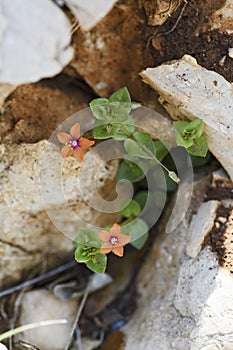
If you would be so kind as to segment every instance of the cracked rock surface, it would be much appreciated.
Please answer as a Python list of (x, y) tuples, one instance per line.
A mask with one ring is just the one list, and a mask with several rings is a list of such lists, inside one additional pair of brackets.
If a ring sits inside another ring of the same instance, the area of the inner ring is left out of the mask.
[[(231, 269), (219, 263), (221, 260), (210, 245), (205, 245), (195, 258), (191, 258), (186, 255), (187, 248), (192, 242), (190, 238), (196, 219), (195, 214), (203, 201), (207, 184), (203, 178), (195, 184), (192, 201), (185, 218), (179, 226), (170, 234), (164, 234), (164, 228), (168, 221), (170, 209), (168, 207), (161, 225), (159, 237), (155, 241), (138, 276), (137, 282), (139, 293), (138, 308), (130, 322), (124, 329), (126, 336), (126, 350), (133, 349), (136, 343), (138, 350), (148, 350), (152, 349), (163, 350), (214, 350), (221, 349), (228, 350), (233, 348), (233, 324), (232, 320), (233, 298), (233, 279)], [(232, 216), (228, 215), (223, 219), (223, 212), (227, 213), (229, 209), (233, 207), (233, 201), (229, 194), (229, 201), (221, 201), (222, 210), (220, 227), (219, 211), (217, 211), (218, 205), (215, 205), (215, 216), (212, 209), (212, 217), (207, 216), (211, 205), (208, 200), (202, 208), (202, 214), (206, 209), (206, 221), (210, 221), (211, 227), (213, 226), (213, 215), (215, 219), (214, 228), (218, 227), (218, 232), (226, 232), (221, 245), (227, 244), (227, 233), (231, 228), (231, 238), (233, 233), (232, 228)], [(220, 199), (220, 193), (217, 189), (214, 194)], [(210, 225), (207, 223), (205, 227), (209, 230)], [(203, 232), (203, 237), (207, 233)]]
[(148, 68), (141, 73), (143, 80), (156, 90), (159, 95), (159, 100), (174, 120), (192, 120), (198, 118), (203, 120), (204, 124), (204, 133), (207, 138), (209, 149), (215, 156), (227, 171), (233, 180), (233, 127), (232, 116), (233, 86), (217, 73), (206, 69), (197, 64), (196, 60), (190, 56), (186, 55), (181, 59), (169, 62), (155, 68)]

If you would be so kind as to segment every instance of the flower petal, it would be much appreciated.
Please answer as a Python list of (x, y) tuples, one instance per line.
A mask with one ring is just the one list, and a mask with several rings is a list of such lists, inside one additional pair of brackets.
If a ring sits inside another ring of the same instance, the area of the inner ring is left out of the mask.
[(79, 141), (80, 147), (85, 149), (90, 147), (90, 146), (94, 145), (95, 141), (92, 141), (85, 138), (80, 138)]
[(72, 151), (73, 152), (71, 147), (68, 145), (67, 145), (63, 147), (60, 152), (63, 158), (66, 158), (72, 155)]
[(70, 132), (70, 133), (72, 136), (73, 137), (76, 139), (78, 139), (80, 136), (80, 124), (78, 123), (76, 123), (71, 127)]
[(121, 235), (118, 235), (119, 244), (121, 245), (125, 245), (129, 243), (131, 241), (131, 237), (127, 235), (123, 234), (119, 234)]
[(113, 247), (113, 245), (109, 242), (104, 242), (101, 247), (101, 248), (106, 249), (112, 249)]
[(79, 162), (83, 162), (84, 158), (84, 153), (82, 149), (78, 148), (77, 148), (73, 150), (73, 154), (77, 161), (78, 160)]
[(56, 136), (57, 136), (58, 139), (61, 143), (65, 144), (70, 143), (68, 142), (72, 139), (70, 135), (64, 132), (58, 132)]
[(123, 256), (124, 252), (123, 246), (116, 246), (118, 247), (114, 247), (112, 250), (113, 253), (118, 256), (121, 257)]
[(112, 235), (118, 236), (121, 232), (121, 226), (119, 224), (115, 223), (112, 227), (109, 232), (110, 232), (111, 236)]
[(107, 254), (111, 252), (112, 250), (112, 248), (100, 248), (100, 254)]
[(111, 235), (108, 231), (104, 230), (100, 230), (98, 234), (99, 234), (99, 237), (101, 241), (105, 242), (109, 241), (109, 240), (111, 236)]

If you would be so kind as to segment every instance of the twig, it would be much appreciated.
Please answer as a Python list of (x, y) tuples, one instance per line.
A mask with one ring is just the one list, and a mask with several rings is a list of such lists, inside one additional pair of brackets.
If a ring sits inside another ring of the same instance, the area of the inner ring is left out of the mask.
[(77, 324), (76, 330), (76, 334), (77, 342), (78, 350), (83, 350), (82, 342), (81, 337), (81, 331), (79, 326)]
[[(145, 65), (148, 66), (148, 56), (149, 48), (153, 39), (154, 38), (172, 33), (176, 28), (178, 24), (181, 19), (185, 9), (188, 4), (188, 0), (182, 0), (184, 1), (184, 5), (183, 5), (179, 15), (175, 23), (171, 29), (169, 31), (165, 32), (158, 33), (158, 31), (159, 29), (156, 30), (156, 32), (148, 37), (145, 52), (145, 57), (144, 62), (145, 60)], [(170, 11), (172, 6), (173, 0), (170, 0), (169, 7), (167, 13), (168, 13), (168, 17), (171, 17), (171, 15)]]
[(171, 29), (169, 31), (165, 32), (157, 33), (156, 37), (163, 36), (163, 35), (167, 35), (173, 32), (176, 28), (183, 15), (185, 9), (188, 4), (188, 1), (186, 0), (184, 0), (184, 3), (182, 7), (179, 15), (175, 23)]
[(72, 327), (69, 338), (66, 345), (65, 350), (68, 350), (71, 344), (75, 330), (81, 314), (86, 302), (87, 298), (89, 294), (89, 287), (88, 285), (83, 296), (80, 306), (79, 306), (77, 314)]
[(72, 262), (67, 263), (56, 268), (52, 270), (37, 277), (33, 278), (29, 280), (19, 284), (15, 286), (4, 290), (0, 292), (0, 298), (4, 297), (11, 294), (22, 290), (23, 289), (30, 287), (39, 282), (41, 282), (49, 278), (56, 276), (56, 275), (61, 273), (76, 266), (76, 262), (74, 261), (70, 261)]
[[(10, 327), (12, 331), (14, 329), (16, 321), (18, 317), (20, 304), (21, 304), (22, 298), (24, 294), (24, 290), (21, 290), (20, 294), (18, 295), (17, 296), (16, 300), (14, 304), (14, 314), (13, 318), (12, 318), (10, 323), (11, 327)], [(12, 350), (12, 336), (10, 336), (9, 339), (9, 350)]]
[(168, 12), (167, 13), (170, 18), (171, 16), (171, 11), (170, 13), (172, 6), (173, 0), (170, 0)]
[(46, 326), (61, 324), (66, 324), (68, 320), (64, 319), (58, 319), (56, 320), (49, 320), (37, 322), (33, 323), (18, 327), (12, 330), (6, 332), (0, 335), (0, 342), (12, 336), (25, 331), (39, 327)]

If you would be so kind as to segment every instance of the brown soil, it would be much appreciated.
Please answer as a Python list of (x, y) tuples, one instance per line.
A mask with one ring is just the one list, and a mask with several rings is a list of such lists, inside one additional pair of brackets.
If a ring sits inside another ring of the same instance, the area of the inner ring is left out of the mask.
[(229, 180), (224, 181), (217, 181), (215, 185), (210, 187), (207, 192), (207, 200), (221, 200), (223, 204), (218, 209), (213, 228), (210, 233), (206, 240), (205, 244), (210, 245), (212, 251), (217, 254), (218, 261), (220, 266), (224, 267), (233, 274), (233, 200), (233, 183)]
[[(149, 48), (149, 66), (157, 66), (166, 61), (180, 58), (185, 54), (189, 54), (196, 58), (198, 63), (209, 70), (213, 70), (225, 77), (228, 81), (233, 82), (233, 77), (232, 60), (228, 55), (228, 48), (233, 46), (233, 36), (231, 36), (225, 32), (221, 33), (217, 31), (208, 31), (208, 27), (207, 24), (209, 17), (215, 10), (221, 8), (225, 2), (225, 0), (209, 0), (205, 1), (201, 0), (189, 0), (183, 14), (174, 31), (166, 35), (156, 36), (159, 33), (165, 33), (172, 29), (180, 13), (182, 5), (176, 12), (162, 27), (154, 29), (152, 28), (147, 28), (148, 32), (147, 36), (154, 33), (154, 37), (152, 43)], [(218, 62), (226, 55), (224, 65), (221, 66)], [(206, 32), (200, 32), (200, 28), (207, 27)]]
[(88, 106), (89, 101), (95, 96), (84, 84), (79, 82), (74, 79), (63, 74), (52, 79), (46, 79), (40, 82), (33, 84), (27, 84), (19, 86), (8, 98), (3, 107), (4, 113), (0, 118), (0, 142), (10, 143), (13, 142), (18, 143), (22, 142), (33, 143), (49, 137), (53, 130), (65, 119), (74, 113)]

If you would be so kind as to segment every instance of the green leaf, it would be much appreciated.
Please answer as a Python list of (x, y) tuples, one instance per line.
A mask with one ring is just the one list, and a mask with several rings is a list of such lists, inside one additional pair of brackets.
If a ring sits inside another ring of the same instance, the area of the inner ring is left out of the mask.
[(120, 210), (121, 214), (126, 218), (136, 217), (140, 214), (141, 210), (140, 206), (139, 205), (135, 200), (131, 200), (129, 204), (126, 207), (124, 203), (123, 202), (121, 207), (124, 208)]
[(123, 87), (111, 95), (109, 99), (110, 102), (120, 102), (124, 103), (131, 104), (131, 98), (128, 89), (125, 87)]
[(204, 126), (203, 121), (199, 119), (196, 119), (191, 122), (173, 122), (173, 125), (175, 129), (177, 135), (176, 137), (177, 145), (185, 147), (186, 149), (192, 146), (193, 146), (194, 141), (198, 139), (202, 135)]
[(157, 140), (155, 141), (154, 142), (155, 150), (155, 154), (158, 160), (161, 161), (162, 161), (169, 152), (168, 150), (162, 142), (158, 140)]
[(94, 127), (93, 133), (93, 137), (96, 139), (105, 139), (113, 137), (116, 133), (118, 133), (120, 127), (119, 124), (114, 124), (104, 123), (101, 121), (97, 120)]
[(98, 233), (98, 229), (83, 228), (79, 228), (76, 240), (77, 243), (81, 245), (91, 247), (100, 248), (101, 244)]
[(98, 251), (99, 253), (99, 249), (97, 248), (89, 247), (91, 246), (78, 245), (78, 246), (75, 251), (75, 260), (80, 263), (86, 262), (90, 260), (93, 256), (95, 256)]
[(124, 160), (121, 162), (116, 175), (116, 180), (119, 181), (124, 179), (129, 181), (133, 183), (138, 181), (142, 179), (145, 175), (142, 169), (135, 163), (129, 160)]
[(137, 202), (139, 205), (141, 209), (142, 210), (145, 206), (147, 201), (148, 195), (148, 191), (141, 191), (139, 192), (135, 195), (134, 200), (137, 201)]
[(149, 175), (148, 173), (148, 178), (150, 178), (153, 183), (154, 181), (154, 184), (155, 188), (163, 191), (170, 192), (174, 192), (177, 188), (177, 183), (174, 182), (168, 175), (167, 171), (163, 170), (158, 166), (156, 166), (152, 169), (151, 169)]
[(211, 157), (210, 151), (209, 153), (208, 151), (206, 157), (202, 157), (190, 155), (190, 157), (192, 164), (193, 167), (199, 167), (204, 165), (208, 163)]
[(142, 248), (145, 244), (149, 236), (149, 233), (147, 232), (131, 244), (133, 246), (137, 249), (139, 250), (142, 249)]
[(103, 120), (109, 120), (110, 116), (109, 114), (110, 112), (109, 107), (109, 103), (108, 99), (104, 98), (98, 98), (93, 100), (89, 103), (91, 110), (96, 119)]
[(128, 114), (129, 106), (125, 104), (116, 102), (111, 102), (113, 103), (109, 103), (111, 119), (111, 122), (116, 122), (120, 123), (127, 121), (129, 116)]
[(163, 190), (157, 190), (153, 192), (152, 192), (150, 196), (150, 204), (154, 206), (154, 205), (159, 208), (162, 209), (164, 208), (164, 205), (166, 201), (167, 197), (167, 192)]
[(154, 154), (155, 152), (155, 146), (153, 141), (150, 135), (144, 132), (140, 131), (135, 131), (133, 135), (136, 140), (137, 141), (141, 144), (142, 144), (147, 148)]
[(180, 180), (174, 171), (170, 171), (169, 170), (168, 175), (175, 183), (179, 183), (180, 181)]
[(176, 138), (177, 147), (178, 146), (182, 146), (186, 148), (186, 149), (192, 146), (194, 142), (193, 139), (194, 138), (190, 138), (184, 139), (181, 135), (177, 135)]
[(144, 151), (138, 142), (135, 141), (131, 139), (126, 139), (124, 143), (124, 146), (126, 150), (130, 155), (144, 158), (149, 159), (151, 159), (151, 156)]
[(117, 133), (112, 136), (113, 138), (114, 139), (118, 141), (123, 141), (128, 138), (127, 137), (124, 133), (117, 132), (119, 133)]
[(133, 118), (130, 116), (128, 116), (127, 122), (126, 120), (123, 124), (122, 122), (122, 126), (127, 129), (128, 133), (131, 134), (134, 132), (135, 128), (135, 124)]
[(86, 266), (92, 271), (98, 273), (104, 273), (106, 269), (107, 263), (107, 258), (106, 254), (101, 254), (99, 253), (95, 255), (91, 260), (87, 261)]
[(142, 237), (148, 233), (148, 226), (145, 221), (139, 218), (137, 218), (130, 222), (125, 225), (124, 226), (124, 221), (122, 224), (122, 233), (124, 233), (130, 235), (131, 239), (130, 244), (136, 248), (140, 250), (145, 242), (145, 237), (143, 241)]
[(189, 122), (187, 127), (186, 127), (184, 131), (185, 133), (192, 132), (194, 129), (195, 133), (194, 132), (195, 139), (201, 138), (199, 137), (202, 135), (204, 126), (203, 121), (200, 119), (196, 119), (191, 122)]
[(187, 150), (189, 153), (195, 156), (206, 157), (208, 150), (208, 145), (207, 140), (205, 136), (202, 136), (197, 139), (196, 139), (194, 144), (192, 145), (194, 146), (189, 147)]

